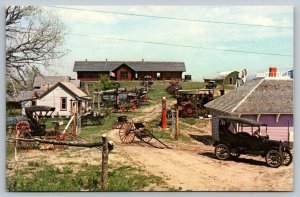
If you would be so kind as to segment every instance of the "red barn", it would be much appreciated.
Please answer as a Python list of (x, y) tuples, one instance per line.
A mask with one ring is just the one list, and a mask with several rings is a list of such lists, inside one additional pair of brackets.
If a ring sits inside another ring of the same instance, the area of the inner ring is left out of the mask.
[(77, 73), (77, 79), (83, 81), (98, 81), (101, 74), (105, 74), (110, 76), (114, 80), (128, 81), (135, 80), (143, 80), (144, 76), (149, 75), (151, 76), (153, 80), (182, 80), (182, 73), (186, 71), (184, 62), (163, 62), (145, 61), (140, 61), (75, 61), (74, 67), (73, 71)]

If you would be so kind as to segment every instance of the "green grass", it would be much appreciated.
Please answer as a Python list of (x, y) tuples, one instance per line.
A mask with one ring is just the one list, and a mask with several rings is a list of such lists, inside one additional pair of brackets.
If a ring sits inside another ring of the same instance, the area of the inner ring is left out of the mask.
[[(78, 171), (75, 171), (70, 167), (59, 168), (53, 165), (45, 164), (27, 163), (29, 164), (22, 170), (17, 170), (14, 175), (9, 176), (7, 179), (7, 190), (10, 191), (54, 191), (58, 192), (63, 191), (102, 191), (101, 186), (101, 170), (100, 166), (96, 165), (85, 164), (81, 165)], [(115, 168), (110, 167), (111, 169), (108, 176), (109, 178), (107, 191), (130, 191), (153, 190), (157, 187), (173, 191), (174, 189), (166, 186), (166, 184), (161, 177), (155, 176), (148, 173), (137, 167), (123, 165), (123, 166)]]
[[(169, 141), (173, 141), (175, 140), (171, 135), (170, 130), (162, 130), (158, 129), (160, 128), (158, 124), (159, 124), (159, 121), (157, 120), (153, 120), (149, 122), (150, 130), (151, 132), (156, 138)], [(178, 137), (178, 140), (184, 142), (188, 142), (192, 141), (190, 137), (182, 134), (181, 132)]]
[(112, 126), (113, 124), (117, 119), (118, 114), (114, 113), (113, 113), (109, 116), (105, 117), (102, 122), (104, 124), (92, 126), (86, 126), (81, 128), (80, 136), (93, 141), (98, 141), (100, 140), (103, 133), (107, 132), (107, 131), (112, 129)]
[(205, 87), (205, 83), (203, 82), (180, 82), (180, 84), (182, 87), (182, 89), (201, 89)]
[(180, 121), (181, 121), (188, 124), (193, 125), (194, 125), (200, 120), (197, 118), (181, 118)]
[(166, 89), (169, 83), (167, 82), (154, 82), (154, 83), (149, 90), (148, 93), (149, 98), (156, 103), (159, 102), (161, 102), (162, 98), (162, 97), (166, 97), (168, 99), (173, 97), (168, 93), (167, 94)]
[(129, 90), (131, 89), (144, 87), (140, 85), (140, 81), (118, 81), (119, 84), (120, 82), (120, 86), (121, 88), (125, 88)]

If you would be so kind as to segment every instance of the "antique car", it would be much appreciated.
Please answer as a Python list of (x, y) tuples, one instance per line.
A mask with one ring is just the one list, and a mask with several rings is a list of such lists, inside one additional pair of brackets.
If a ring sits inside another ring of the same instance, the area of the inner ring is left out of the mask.
[(209, 81), (205, 88), (208, 89), (215, 89), (217, 87), (217, 83), (214, 81)]
[[(219, 116), (218, 140), (214, 135), (215, 140), (214, 144), (215, 148), (214, 152), (216, 157), (221, 160), (233, 159), (237, 159), (241, 154), (258, 155), (265, 157), (266, 162), (268, 166), (276, 168), (282, 165), (288, 166), (292, 161), (293, 157), (291, 153), (291, 148), (287, 145), (282, 142), (283, 141), (270, 140), (267, 131), (267, 125), (257, 122), (258, 121), (243, 118), (226, 116)], [(261, 130), (262, 127), (265, 130)], [(262, 135), (263, 132), (266, 135)]]

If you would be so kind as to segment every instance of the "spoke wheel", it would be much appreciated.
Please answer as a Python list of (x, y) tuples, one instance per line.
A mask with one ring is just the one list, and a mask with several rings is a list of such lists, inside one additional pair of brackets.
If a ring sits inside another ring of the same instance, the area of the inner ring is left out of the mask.
[(142, 139), (141, 140), (147, 143), (151, 141), (153, 137), (152, 136), (152, 135), (149, 130), (145, 128), (145, 129), (141, 131)]
[(293, 159), (293, 157), (290, 151), (288, 150), (285, 151), (284, 150), (282, 154), (283, 158), (283, 165), (287, 166), (291, 164)]
[[(60, 138), (60, 132), (55, 130), (50, 130), (52, 131), (47, 131), (47, 132), (44, 137), (44, 140), (61, 141), (62, 141), (64, 140)], [(41, 148), (45, 150), (47, 150), (62, 149), (66, 147), (62, 145), (46, 144), (46, 143), (42, 145)]]
[[(30, 142), (26, 141), (16, 140), (16, 145), (17, 149), (22, 150), (28, 150), (37, 148), (39, 145), (39, 143), (35, 142)], [(33, 139), (32, 136), (29, 131), (24, 130), (22, 131), (23, 130), (18, 130), (16, 136), (16, 138), (29, 139)]]
[(275, 168), (277, 168), (282, 165), (282, 160), (283, 162), (281, 154), (280, 155), (279, 151), (275, 150), (271, 150), (267, 152), (266, 158), (266, 162), (268, 166)]
[(230, 151), (228, 146), (224, 144), (218, 144), (215, 148), (215, 155), (218, 159), (223, 160), (227, 160), (230, 156)]
[(132, 123), (123, 123), (119, 131), (120, 141), (121, 139), (122, 143), (129, 143), (133, 142), (135, 136), (134, 131), (134, 127)]

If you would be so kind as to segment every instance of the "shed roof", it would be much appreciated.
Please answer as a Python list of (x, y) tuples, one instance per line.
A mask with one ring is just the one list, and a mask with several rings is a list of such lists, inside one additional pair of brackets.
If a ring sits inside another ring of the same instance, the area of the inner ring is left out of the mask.
[(276, 79), (258, 78), (248, 82), (246, 85), (245, 85), (238, 88), (210, 102), (205, 105), (208, 109), (224, 112), (230, 114), (289, 114), (293, 114), (293, 79)]
[(212, 80), (221, 80), (225, 79), (228, 75), (235, 72), (238, 73), (238, 71), (224, 71), (226, 72), (222, 72), (218, 73), (215, 77), (214, 76)]
[(68, 76), (37, 76), (36, 78), (35, 76), (33, 87), (41, 87), (43, 85), (54, 85), (58, 83), (59, 82), (70, 81), (70, 77)]
[(135, 71), (173, 71), (184, 72), (186, 71), (184, 62), (164, 62), (144, 61), (75, 61), (74, 67), (73, 70), (74, 72), (83, 71), (112, 71), (116, 69), (123, 64), (127, 65), (129, 67)]
[(76, 97), (82, 98), (89, 99), (89, 98), (83, 91), (76, 87), (73, 83), (69, 82), (59, 82), (56, 84), (48, 90), (41, 95), (40, 96), (41, 99), (43, 97), (52, 91), (57, 87), (60, 86), (64, 88), (71, 93)]

